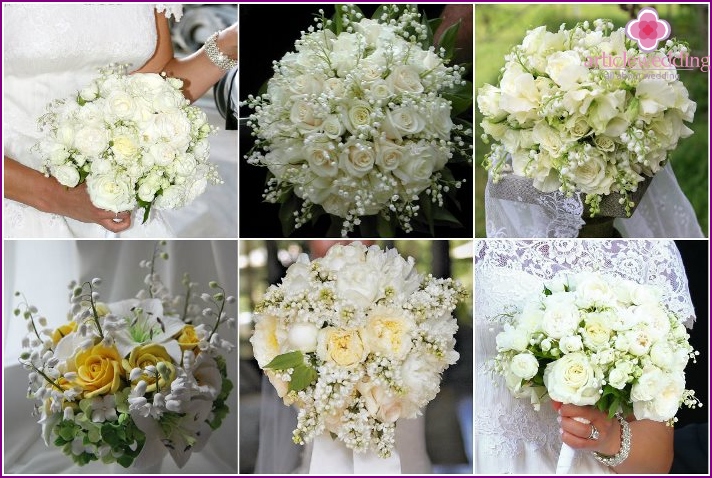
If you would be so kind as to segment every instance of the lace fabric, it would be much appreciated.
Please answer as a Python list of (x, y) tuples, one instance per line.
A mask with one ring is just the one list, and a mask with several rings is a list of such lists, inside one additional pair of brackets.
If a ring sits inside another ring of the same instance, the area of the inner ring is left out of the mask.
[[(536, 412), (528, 401), (512, 397), (499, 376), (492, 375), (491, 360), (496, 354), (495, 336), (501, 329), (501, 315), (510, 312), (540, 290), (543, 281), (568, 272), (595, 271), (661, 287), (666, 305), (691, 327), (694, 311), (688, 291), (687, 280), (679, 253), (672, 241), (572, 240), (538, 241), (493, 240), (477, 242), (475, 254), (475, 345), (476, 403), (488, 405), (478, 407), (475, 415), (476, 473), (553, 473), (561, 444), (555, 413), (548, 404), (542, 404), (540, 412)], [(595, 461), (589, 454), (578, 453), (572, 469), (576, 473), (607, 473), (611, 471)]]
[[(127, 63), (138, 69), (152, 56), (156, 46), (157, 36), (154, 8), (161, 8), (166, 15), (180, 16), (182, 10), (174, 5), (158, 7), (150, 4), (40, 4), (3, 4), (4, 62), (3, 95), (3, 132), (4, 154), (26, 166), (39, 171), (42, 161), (33, 146), (41, 136), (37, 121), (51, 101), (75, 94), (90, 82), (98, 73), (98, 69), (110, 63)], [(5, 199), (3, 209), (3, 237), (103, 237), (107, 231), (100, 226), (41, 212), (33, 208)], [(157, 213), (146, 225), (141, 225), (139, 220), (120, 237), (171, 237), (173, 233)]]
[[(523, 202), (492, 196), (490, 180), (485, 191), (485, 211), (487, 236), (502, 238), (575, 238), (585, 222), (580, 218), (584, 206), (576, 195), (569, 198), (558, 192), (541, 195), (532, 202)], [(698, 238), (705, 237), (697, 220), (695, 212), (680, 188), (671, 166), (668, 164), (655, 175), (632, 216), (628, 218), (617, 218), (614, 224), (624, 237), (649, 238)]]

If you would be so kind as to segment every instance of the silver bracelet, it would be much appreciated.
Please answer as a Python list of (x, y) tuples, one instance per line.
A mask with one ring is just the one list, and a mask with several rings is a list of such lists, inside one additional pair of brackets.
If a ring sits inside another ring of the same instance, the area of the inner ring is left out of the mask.
[(595, 459), (607, 466), (612, 467), (616, 467), (625, 461), (629, 456), (631, 445), (631, 434), (628, 422), (619, 414), (616, 415), (621, 427), (621, 444), (618, 453), (612, 456), (604, 455), (597, 452), (593, 452)]
[(224, 71), (228, 71), (237, 66), (239, 61), (230, 58), (221, 51), (220, 50), (217, 45), (217, 39), (220, 32), (218, 31), (209, 37), (204, 44), (204, 50), (211, 62)]

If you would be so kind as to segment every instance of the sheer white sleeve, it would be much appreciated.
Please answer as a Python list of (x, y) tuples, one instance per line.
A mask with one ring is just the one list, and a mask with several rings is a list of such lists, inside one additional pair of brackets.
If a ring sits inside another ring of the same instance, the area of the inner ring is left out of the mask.
[(168, 18), (172, 17), (178, 22), (182, 18), (183, 12), (183, 8), (182, 4), (156, 4), (155, 8), (158, 13), (163, 13)]
[[(584, 223), (581, 219), (583, 205), (578, 197), (565, 198), (561, 193), (542, 194), (532, 202), (527, 202), (503, 199), (492, 194), (492, 185), (490, 180), (485, 191), (485, 207), (487, 237), (533, 238), (556, 237), (565, 238), (575, 237)], [(631, 218), (616, 218), (615, 225), (623, 237), (652, 238), (699, 238), (704, 236), (691, 205), (679, 186), (670, 163), (656, 174)]]

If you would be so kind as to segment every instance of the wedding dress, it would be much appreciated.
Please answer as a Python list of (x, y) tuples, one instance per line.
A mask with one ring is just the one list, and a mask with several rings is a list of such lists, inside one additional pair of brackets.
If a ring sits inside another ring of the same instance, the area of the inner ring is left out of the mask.
[[(485, 212), (487, 237), (534, 238), (554, 237), (567, 238), (576, 237), (584, 222), (581, 218), (584, 206), (578, 196), (566, 198), (564, 194), (557, 192), (539, 195), (534, 202), (524, 202), (492, 197), (490, 180), (485, 191)], [(631, 218), (617, 218), (614, 223), (622, 237), (639, 238), (698, 238), (705, 237), (696, 218), (695, 212), (680, 187), (669, 163), (656, 174)]]
[[(3, 303), (3, 334), (3, 423), (5, 439), (3, 445), (3, 472), (35, 475), (52, 474), (116, 474), (161, 472), (167, 474), (236, 474), (237, 467), (237, 350), (226, 356), (228, 375), (235, 387), (229, 398), (230, 412), (218, 429), (214, 431), (201, 451), (192, 454), (186, 465), (179, 469), (168, 454), (158, 466), (146, 469), (124, 468), (117, 464), (106, 465), (98, 461), (79, 467), (55, 445), (46, 446), (40, 436), (40, 426), (32, 415), (34, 401), (26, 397), (28, 372), (18, 364), (22, 338), (27, 334), (26, 323), (11, 312), (21, 300), (13, 296), (15, 290), (21, 291), (30, 303), (38, 307), (39, 314), (47, 318), (49, 328), (64, 324), (69, 307), (67, 283), (73, 279), (84, 281), (97, 277), (103, 279), (99, 290), (102, 300), (110, 302), (133, 297), (142, 288), (147, 269), (138, 267), (141, 260), (151, 258), (154, 241), (121, 241), (87, 240), (79, 241), (49, 240), (45, 241), (5, 241)], [(164, 249), (170, 255), (168, 260), (159, 259), (156, 268), (166, 286), (176, 294), (184, 290), (181, 280), (184, 272), (190, 273), (191, 281), (199, 283), (199, 291), (209, 291), (208, 282), (215, 279), (231, 296), (237, 292), (237, 245), (235, 241), (169, 241)], [(220, 336), (236, 344), (237, 337), (234, 329), (221, 329)], [(226, 310), (231, 317), (236, 313), (235, 306), (230, 304)]]
[[(504, 384), (503, 379), (492, 372), (491, 361), (496, 355), (495, 337), (501, 329), (500, 317), (541, 290), (543, 281), (568, 272), (597, 271), (642, 283), (653, 284), (661, 287), (666, 305), (690, 326), (695, 316), (680, 255), (673, 241), (574, 240), (524, 241), (497, 240), (479, 241), (475, 253), (475, 425), (475, 472), (487, 474), (513, 473), (517, 474), (530, 473), (539, 474), (554, 473), (561, 445), (556, 415), (549, 403), (543, 403), (538, 413), (528, 401), (514, 398)], [(587, 474), (612, 473), (610, 469), (597, 462), (590, 453), (577, 452), (570, 472)]]
[[(42, 160), (32, 147), (42, 135), (36, 122), (51, 101), (73, 95), (96, 77), (99, 68), (112, 63), (131, 64), (130, 69), (140, 68), (153, 54), (156, 47), (157, 37), (154, 9), (179, 17), (181, 13), (180, 7), (170, 7), (145, 4), (100, 5), (88, 4), (37, 4), (3, 4), (4, 62), (3, 95), (3, 131), (4, 155), (36, 170), (40, 170)], [(104, 237), (108, 231), (98, 224), (82, 222), (55, 214), (45, 213), (23, 204), (5, 198), (2, 212), (4, 237)], [(132, 227), (119, 235), (123, 237), (170, 237), (174, 235), (159, 211), (153, 211), (151, 219), (142, 225), (142, 211), (138, 211), (132, 219)]]

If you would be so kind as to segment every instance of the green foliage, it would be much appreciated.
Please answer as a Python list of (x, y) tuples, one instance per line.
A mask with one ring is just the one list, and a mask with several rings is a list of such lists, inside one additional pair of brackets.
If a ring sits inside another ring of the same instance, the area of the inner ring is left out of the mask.
[(229, 407), (226, 402), (235, 385), (227, 377), (227, 369), (224, 357), (218, 356), (216, 359), (218, 369), (222, 378), (221, 392), (213, 403), (212, 409), (213, 415), (212, 420), (208, 421), (209, 426), (214, 430), (218, 429), (229, 413)]
[(268, 364), (263, 368), (281, 371), (292, 369), (291, 378), (288, 389), (291, 391), (300, 391), (305, 389), (317, 379), (317, 373), (313, 366), (306, 363), (304, 355), (301, 351), (294, 351), (283, 354), (277, 356)]

